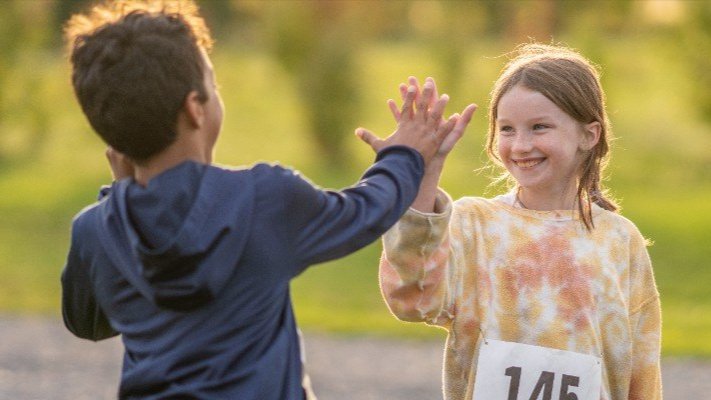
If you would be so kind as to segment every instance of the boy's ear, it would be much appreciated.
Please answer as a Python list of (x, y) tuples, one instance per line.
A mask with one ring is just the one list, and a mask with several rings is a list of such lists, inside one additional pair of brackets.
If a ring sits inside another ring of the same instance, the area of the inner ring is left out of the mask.
[(186, 118), (188, 122), (192, 128), (198, 128), (202, 127), (204, 120), (205, 113), (204, 112), (204, 107), (203, 103), (199, 99), (199, 94), (195, 91), (191, 91), (186, 97), (184, 102), (183, 109)]
[(580, 148), (585, 151), (589, 151), (591, 149), (599, 142), (602, 128), (600, 122), (595, 121), (590, 123), (583, 125), (583, 138), (581, 141)]

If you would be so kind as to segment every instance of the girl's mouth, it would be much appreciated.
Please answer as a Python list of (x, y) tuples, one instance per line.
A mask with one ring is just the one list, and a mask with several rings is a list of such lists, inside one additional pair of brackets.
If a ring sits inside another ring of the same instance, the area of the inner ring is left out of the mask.
[(533, 167), (545, 161), (545, 158), (536, 158), (534, 159), (530, 159), (512, 160), (517, 167), (524, 169), (528, 169)]

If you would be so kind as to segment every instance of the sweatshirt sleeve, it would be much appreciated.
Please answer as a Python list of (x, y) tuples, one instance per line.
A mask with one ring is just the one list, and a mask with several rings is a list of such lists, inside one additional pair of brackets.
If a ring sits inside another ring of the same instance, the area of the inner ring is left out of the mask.
[(414, 200), (424, 173), (424, 163), (420, 154), (412, 148), (401, 146), (390, 146), (379, 152), (374, 163), (356, 184), (340, 191), (320, 190), (302, 177), (293, 176), (288, 183), (290, 196), (287, 206), (292, 234), (294, 238), (293, 253), (298, 261), (299, 268), (298, 273), (309, 265), (334, 259), (347, 255), (373, 242), (378, 238), (400, 218)]
[(76, 220), (72, 232), (72, 241), (66, 264), (61, 275), (62, 293), (62, 312), (64, 323), (68, 330), (78, 337), (96, 341), (119, 335), (112, 327), (96, 301), (90, 277), (90, 266), (82, 261), (80, 253), (79, 238), (80, 234)]
[(629, 400), (662, 400), (662, 388), (660, 358), (661, 346), (661, 306), (650, 259), (646, 247), (646, 243), (642, 235), (637, 232), (632, 241), (631, 258), (631, 279), (632, 295), (630, 301), (630, 325), (633, 329), (632, 370), (629, 395)]
[(401, 320), (415, 322), (424, 322), (447, 327), (453, 316), (453, 305), (449, 298), (450, 276), (454, 269), (450, 265), (453, 259), (450, 255), (449, 232), (449, 224), (452, 213), (452, 201), (445, 192), (440, 191), (437, 196), (435, 209), (436, 213), (422, 213), (411, 208), (398, 223), (383, 236), (384, 248), (380, 263), (379, 275), (382, 294), (392, 313)]

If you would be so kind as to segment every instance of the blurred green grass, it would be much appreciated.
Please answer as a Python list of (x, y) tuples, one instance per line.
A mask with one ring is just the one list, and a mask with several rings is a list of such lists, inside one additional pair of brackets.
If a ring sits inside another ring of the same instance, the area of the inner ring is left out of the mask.
[[(633, 220), (654, 245), (649, 249), (655, 267), (664, 312), (663, 349), (665, 355), (711, 356), (711, 268), (707, 267), (711, 254), (711, 154), (711, 127), (702, 124), (690, 103), (688, 74), (669, 46), (640, 45), (636, 40), (607, 42), (601, 59), (610, 113), (618, 139), (613, 146), (611, 189), (623, 203), (623, 214)], [(43, 68), (47, 93), (42, 98), (51, 109), (49, 134), (31, 158), (0, 162), (0, 311), (59, 315), (59, 276), (66, 252), (72, 215), (94, 200), (99, 185), (110, 179), (103, 157), (103, 146), (90, 130), (72, 96), (66, 63), (57, 57)], [(373, 158), (369, 149), (354, 138), (345, 143), (350, 158), (338, 169), (327, 164), (310, 137), (301, 109), (300, 94), (289, 76), (264, 53), (247, 49), (236, 54), (227, 44), (213, 56), (226, 107), (226, 118), (216, 154), (217, 162), (239, 166), (261, 160), (277, 161), (300, 170), (320, 186), (337, 188), (353, 183)], [(431, 338), (444, 336), (438, 329), (395, 321), (379, 295), (377, 272), (380, 244), (376, 243), (344, 259), (311, 268), (292, 283), (297, 318), (304, 328), (351, 334), (371, 334), (398, 337)], [(459, 111), (471, 100), (481, 105), (469, 130), (451, 156), (441, 183), (453, 196), (493, 194), (485, 174), (474, 172), (485, 164), (483, 148), (487, 94), (504, 60), (497, 56), (509, 48), (495, 43), (473, 44), (459, 81), (439, 81), (441, 90), (454, 94), (449, 111)], [(362, 109), (358, 119), (362, 125), (384, 136), (394, 128), (385, 101), (397, 95), (397, 85), (409, 75), (437, 77), (440, 70), (417, 46), (385, 44), (367, 46), (359, 55)], [(624, 60), (642, 60), (631, 67)], [(4, 133), (21, 137), (21, 130)]]

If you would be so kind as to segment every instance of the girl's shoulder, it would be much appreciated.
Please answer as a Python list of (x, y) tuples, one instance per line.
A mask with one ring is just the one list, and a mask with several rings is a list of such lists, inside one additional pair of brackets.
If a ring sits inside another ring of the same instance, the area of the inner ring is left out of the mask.
[(594, 215), (593, 223), (595, 227), (594, 229), (610, 235), (614, 235), (626, 242), (634, 243), (645, 247), (650, 245), (651, 241), (644, 237), (642, 233), (633, 221), (618, 212), (609, 211), (595, 206), (599, 210)]

